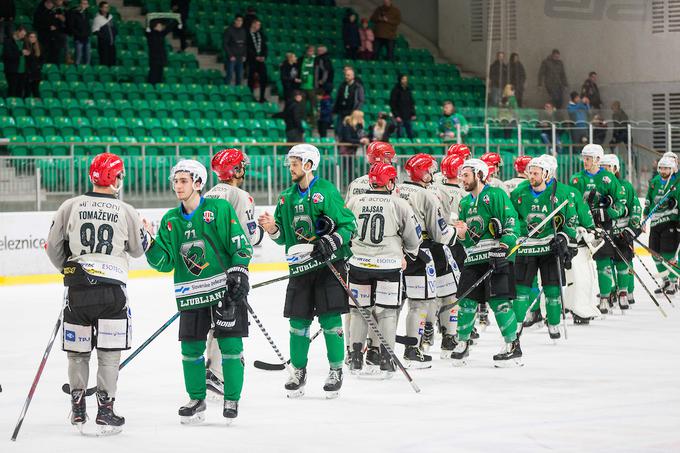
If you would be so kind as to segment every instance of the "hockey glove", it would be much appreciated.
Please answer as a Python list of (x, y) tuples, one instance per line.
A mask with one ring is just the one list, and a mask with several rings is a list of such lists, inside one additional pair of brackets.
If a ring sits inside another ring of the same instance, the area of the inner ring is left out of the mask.
[(613, 198), (609, 195), (604, 195), (600, 197), (599, 207), (602, 208), (609, 208), (613, 203)]
[(601, 227), (605, 226), (605, 224), (609, 222), (610, 218), (608, 211), (608, 209), (604, 208), (591, 208), (591, 214), (593, 218), (594, 222), (597, 227)]
[(569, 253), (569, 243), (568, 236), (563, 232), (558, 232), (555, 236), (550, 242), (550, 252), (555, 255), (559, 257), (564, 261)]
[(492, 249), (488, 251), (489, 264), (491, 268), (497, 271), (503, 269), (509, 265), (509, 261), (507, 259), (507, 248), (503, 247), (498, 247)]
[(322, 215), (317, 218), (315, 228), (315, 233), (318, 237), (334, 233), (337, 227), (336, 222), (332, 219), (326, 215)]
[(631, 245), (633, 244), (635, 239), (641, 234), (641, 230), (640, 228), (630, 227), (626, 227), (620, 234), (621, 238), (628, 244)]
[(330, 235), (325, 235), (313, 242), (314, 248), (311, 253), (312, 258), (318, 261), (324, 262), (329, 260), (337, 249), (343, 244), (339, 236), (334, 234)]
[(667, 210), (672, 210), (676, 208), (678, 204), (676, 199), (674, 198), (669, 196), (669, 197), (667, 200)]
[(500, 220), (496, 218), (491, 218), (489, 222), (489, 229), (494, 239), (499, 239), (502, 237), (503, 233), (503, 227)]
[(246, 298), (250, 288), (249, 284), (248, 269), (242, 266), (236, 266), (229, 269), (227, 275), (227, 293), (226, 298), (227, 302), (234, 304), (241, 304)]

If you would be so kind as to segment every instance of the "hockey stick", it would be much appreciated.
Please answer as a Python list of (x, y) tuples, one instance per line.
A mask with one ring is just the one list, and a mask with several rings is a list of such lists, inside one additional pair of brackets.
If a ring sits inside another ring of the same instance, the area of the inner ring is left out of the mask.
[[(672, 307), (675, 308), (675, 306), (669, 297), (658, 282), (652, 273), (641, 258), (638, 256), (634, 254), (634, 256), (638, 258), (639, 262), (641, 263), (643, 267), (652, 279), (658, 288), (667, 300)], [(631, 244), (631, 250), (634, 252), (633, 246)]]
[[(531, 230), (527, 236), (519, 239), (515, 245), (506, 256), (507, 259), (514, 254), (520, 247), (554, 217), (560, 209), (566, 205), (570, 200), (566, 199), (556, 208), (543, 219), (536, 227)], [(468, 296), (471, 292), (491, 275), (494, 269), (491, 267), (476, 281), (459, 297), (457, 301), (450, 305), (452, 307), (458, 304), (460, 300)]]
[(667, 315), (661, 307), (659, 303), (634, 269), (630, 263), (616, 245), (611, 237), (607, 231), (603, 229), (598, 229), (598, 232), (602, 233), (619, 256), (621, 260), (625, 263), (632, 272), (635, 277), (643, 287), (663, 316), (667, 318)]
[[(557, 253), (556, 260), (558, 275), (559, 289), (560, 293), (561, 311), (565, 340), (568, 339), (566, 320), (565, 305), (564, 290), (563, 285), (564, 284), (563, 277), (564, 277), (563, 272), (562, 257)], [(556, 179), (554, 179), (554, 183), (550, 200), (551, 208), (554, 209), (556, 192), (558, 183)], [(557, 240), (557, 225), (556, 218), (554, 215), (552, 219), (553, 231), (553, 240)]]
[(26, 399), (11, 438), (11, 442), (16, 440), (30, 404), (35, 393), (38, 383), (43, 371), (55, 340), (62, 322), (63, 312), (63, 308), (62, 308), (42, 358)]
[(640, 228), (642, 228), (651, 218), (654, 213), (658, 210), (660, 206), (671, 194), (675, 189), (678, 183), (676, 182), (660, 200), (655, 205), (649, 212), (647, 216), (641, 223)]
[(670, 272), (679, 277), (680, 277), (680, 269), (674, 264), (669, 261), (659, 253), (653, 250), (640, 241), (636, 238), (633, 240), (641, 246), (655, 258), (661, 262)]
[[(123, 368), (168, 327), (180, 316), (180, 312), (177, 312), (156, 331), (143, 343), (124, 360), (119, 366), (119, 371)], [(288, 275), (270, 280), (253, 285), (252, 289), (254, 289), (280, 281), (288, 279)], [(96, 392), (97, 388), (96, 386), (86, 389), (86, 396), (90, 396)], [(62, 385), (62, 391), (67, 394), (70, 394), (70, 385), (66, 383)]]
[(544, 287), (541, 287), (541, 289), (539, 293), (529, 307), (522, 322), (526, 321), (527, 315), (531, 312), (533, 308), (540, 300), (541, 295), (543, 295), (544, 291)]
[[(290, 358), (284, 363), (270, 363), (258, 360), (254, 361), (253, 365), (255, 368), (270, 371), (276, 371), (285, 370), (286, 366), (290, 364)], [(321, 333), (324, 330), (320, 327), (310, 339), (310, 343), (314, 341)]]

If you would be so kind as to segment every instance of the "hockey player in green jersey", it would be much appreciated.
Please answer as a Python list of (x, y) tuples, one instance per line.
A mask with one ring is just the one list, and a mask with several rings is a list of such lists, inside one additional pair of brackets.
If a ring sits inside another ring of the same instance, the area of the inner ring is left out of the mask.
[[(626, 192), (626, 214), (614, 221), (612, 237), (617, 247), (630, 264), (634, 256), (634, 241), (641, 233), (641, 219), (642, 209), (634, 187), (631, 183), (620, 176), (620, 163), (618, 157), (614, 154), (605, 154), (601, 161), (601, 165), (608, 171), (612, 172), (620, 181)], [(629, 303), (633, 302), (634, 279), (631, 268), (617, 255), (613, 258), (615, 265), (618, 303), (621, 310), (629, 309)]]
[(331, 182), (314, 175), (320, 160), (319, 150), (311, 144), (300, 144), (292, 147), (288, 152), (287, 161), (294, 184), (281, 193), (273, 216), (266, 212), (258, 218), (258, 222), (275, 242), (285, 246), (290, 275), (283, 315), (290, 319), (290, 351), (294, 374), (285, 385), (289, 397), (298, 397), (304, 395), (310, 342), (309, 331), (312, 321), (316, 315), (324, 332), (330, 371), (324, 387), (327, 398), (337, 397), (342, 384), (342, 369), (344, 357), (344, 344), (341, 314), (348, 312), (349, 306), (345, 289), (327, 266), (327, 261), (346, 278), (347, 272), (346, 261), (352, 255), (348, 244), (356, 230), (356, 220), (351, 211), (345, 207), (342, 196)]
[(522, 353), (517, 335), (517, 324), (515, 315), (512, 309), (511, 300), (515, 298), (514, 271), (513, 267), (514, 255), (508, 256), (508, 251), (515, 245), (518, 235), (517, 214), (509, 198), (503, 189), (491, 187), (485, 183), (489, 174), (487, 164), (478, 159), (469, 159), (462, 165), (460, 176), (464, 188), (469, 194), (461, 200), (459, 208), (459, 221), (455, 224), (459, 238), (466, 249), (467, 256), (458, 287), (458, 297), (462, 296), (474, 283), (490, 269), (494, 270), (490, 277), (474, 289), (464, 298), (460, 299), (457, 330), (458, 342), (451, 355), (454, 365), (461, 365), (469, 352), (469, 339), (474, 323), (478, 303), (487, 301), (494, 312), (496, 321), (505, 340), (505, 344), (501, 352), (493, 357), (495, 366), (499, 367), (519, 365)]
[(179, 409), (182, 424), (201, 423), (205, 418), (206, 379), (204, 354), (208, 332), (212, 328), (222, 354), (222, 369), (224, 377), (224, 401), (223, 416), (230, 422), (237, 417), (244, 373), (242, 338), (248, 335), (248, 316), (245, 306), (245, 299), (249, 290), (248, 267), (252, 254), (252, 248), (232, 206), (226, 200), (202, 198), (201, 193), (207, 179), (207, 172), (204, 166), (195, 160), (182, 160), (172, 168), (170, 176), (174, 190), (181, 204), (163, 215), (155, 241), (146, 253), (147, 262), (155, 269), (162, 272), (174, 271), (175, 296), (180, 316), (179, 337), (181, 345), (185, 386), (191, 400)]
[[(604, 154), (602, 146), (594, 144), (587, 144), (581, 152), (585, 169), (572, 176), (570, 184), (581, 192), (585, 201), (588, 205), (596, 227), (604, 229), (611, 233), (614, 221), (625, 214), (625, 190), (616, 177), (610, 172), (600, 167), (600, 161)], [(598, 277), (600, 305), (600, 311), (604, 314), (609, 312), (610, 293), (613, 285), (612, 259), (616, 253), (611, 243), (605, 240), (605, 244), (594, 256), (598, 272)]]
[[(644, 216), (651, 216), (650, 220), (649, 245), (650, 249), (661, 254), (667, 260), (674, 261), (679, 239), (677, 230), (678, 222), (678, 188), (677, 165), (674, 159), (669, 156), (660, 159), (657, 165), (658, 174), (650, 181), (645, 201)], [(662, 286), (664, 292), (669, 295), (675, 294), (677, 289), (677, 276), (668, 270), (661, 261), (655, 259), (658, 272), (664, 276)], [(658, 203), (661, 203), (653, 213), (650, 212)], [(660, 293), (659, 289), (654, 292)]]
[[(530, 302), (531, 287), (539, 270), (541, 274), (541, 281), (545, 295), (548, 330), (551, 339), (560, 338), (558, 327), (561, 313), (560, 282), (565, 282), (564, 265), (569, 258), (569, 242), (575, 242), (576, 234), (574, 226), (577, 216), (573, 202), (570, 201), (561, 209), (552, 222), (546, 224), (521, 246), (515, 264), (515, 275), (517, 287), (517, 296), (512, 305), (520, 328)], [(511, 199), (520, 219), (520, 234), (525, 237), (552, 212), (555, 207), (565, 200), (571, 200), (569, 192), (553, 178), (552, 164), (541, 156), (530, 161), (527, 168), (530, 183), (522, 185), (512, 192)], [(558, 267), (557, 258), (562, 262)]]

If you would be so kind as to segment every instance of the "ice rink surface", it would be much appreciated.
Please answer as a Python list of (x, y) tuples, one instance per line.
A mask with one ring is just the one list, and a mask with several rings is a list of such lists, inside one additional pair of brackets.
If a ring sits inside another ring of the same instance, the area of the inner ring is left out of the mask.
[[(669, 318), (664, 318), (638, 284), (635, 305), (624, 316), (619, 312), (585, 326), (568, 325), (569, 338), (552, 345), (545, 329), (525, 331), (523, 336), (524, 368), (494, 369), (491, 356), (500, 349), (501, 339), (495, 324), (488, 328), (472, 351), (467, 368), (454, 368), (435, 351), (433, 369), (411, 371), (422, 392), (416, 395), (400, 373), (388, 381), (361, 380), (347, 374), (339, 399), (325, 401), (322, 386), (328, 370), (322, 336), (311, 345), (307, 395), (301, 400), (287, 400), (283, 387), (286, 371), (260, 371), (251, 366), (254, 359), (276, 362), (276, 357), (254, 322), (245, 343), (246, 373), (239, 417), (231, 427), (224, 426), (220, 403), (209, 401), (206, 424), (198, 426), (180, 426), (177, 409), (188, 400), (184, 390), (176, 322), (121, 372), (116, 407), (126, 420), (124, 433), (110, 438), (87, 438), (80, 435), (68, 424), (69, 398), (59, 389), (66, 380), (66, 356), (57, 340), (16, 444), (9, 439), (60, 308), (63, 287), (55, 284), (0, 287), (0, 385), (0, 452), (231, 452), (505, 452), (561, 451), (568, 452), (680, 452), (680, 308), (674, 309), (658, 298)], [(171, 277), (130, 280), (128, 288), (133, 314), (134, 349), (175, 313)], [(282, 316), (285, 281), (252, 291), (250, 298), (252, 306), (286, 357), (288, 349), (288, 323)], [(93, 430), (97, 403), (93, 397), (88, 398), (89, 428)], [(251, 284), (276, 277), (281, 273), (254, 273)], [(95, 370), (92, 366), (90, 385), (95, 383)]]

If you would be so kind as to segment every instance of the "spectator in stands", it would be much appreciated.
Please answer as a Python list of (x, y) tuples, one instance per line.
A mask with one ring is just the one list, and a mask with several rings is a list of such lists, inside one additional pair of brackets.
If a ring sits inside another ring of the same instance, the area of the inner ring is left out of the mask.
[(282, 112), (275, 114), (273, 118), (279, 118), (284, 119), (285, 123), (286, 137), (286, 141), (290, 143), (299, 143), (304, 141), (304, 131), (302, 122), (304, 118), (305, 108), (303, 101), (302, 93), (299, 90), (295, 90), (292, 95), (291, 99), (287, 101)]
[(495, 107), (500, 104), (501, 96), (503, 89), (507, 83), (508, 77), (508, 65), (504, 62), (505, 53), (499, 50), (496, 55), (496, 60), (489, 66), (489, 93), (490, 91), (489, 105)]
[(383, 47), (387, 49), (387, 59), (391, 61), (394, 60), (394, 52), (395, 42), (397, 38), (397, 29), (401, 21), (401, 14), (399, 9), (392, 5), (392, 0), (383, 0), (383, 5), (377, 8), (372, 15), (370, 20), (375, 24), (375, 35), (376, 39), (375, 54), (376, 59), (380, 58), (380, 54)]
[(397, 137), (401, 138), (403, 133), (410, 139), (414, 138), (412, 126), (412, 122), (416, 117), (415, 103), (413, 97), (412, 92), (408, 84), (408, 76), (404, 74), (399, 74), (397, 83), (392, 89), (390, 97), (390, 105), (391, 111), (396, 123), (396, 129)]
[(506, 84), (503, 91), (498, 116), (499, 121), (503, 127), (504, 132), (504, 136), (507, 140), (513, 135), (513, 131), (517, 126), (517, 112), (518, 104), (516, 99), (514, 87), (510, 84)]
[(54, 9), (57, 29), (55, 34), (58, 59), (59, 64), (64, 63), (68, 59), (71, 65), (73, 57), (69, 52), (68, 45), (68, 27), (67, 20), (68, 10), (65, 0), (54, 0)]
[(538, 87), (545, 86), (547, 93), (552, 104), (559, 110), (563, 104), (563, 91), (568, 85), (563, 63), (558, 49), (553, 49), (552, 53), (541, 64), (538, 75)]
[(24, 97), (40, 98), (39, 86), (42, 78), (42, 54), (37, 34), (34, 31), (28, 34), (26, 41), (26, 47), (29, 53), (26, 57), (26, 73), (27, 79)]
[(298, 61), (296, 55), (290, 52), (286, 54), (286, 59), (279, 65), (280, 73), (280, 78), (282, 83), (283, 93), (283, 99), (285, 103), (292, 98), (295, 91), (299, 90), (301, 80), (300, 78)]
[(44, 0), (38, 4), (34, 14), (33, 23), (35, 29), (38, 33), (39, 40), (42, 46), (47, 63), (57, 64), (61, 63), (62, 53), (65, 49), (65, 35), (62, 36), (65, 29), (65, 15), (63, 11), (63, 6), (58, 8), (55, 2), (60, 0)]
[[(173, 20), (166, 22), (164, 19), (169, 18), (170, 14), (155, 13), (155, 14), (154, 18), (149, 19), (149, 26), (146, 31), (147, 42), (148, 46), (149, 66), (148, 83), (153, 84), (162, 83), (164, 69), (168, 62), (168, 58), (166, 46), (166, 37), (173, 29), (177, 22)], [(177, 13), (172, 15), (180, 19)], [(161, 16), (166, 16), (162, 19), (157, 17)]]
[(348, 9), (345, 17), (343, 20), (342, 34), (345, 53), (345, 58), (354, 60), (357, 59), (357, 55), (361, 42), (359, 27), (357, 20), (357, 15)]
[(3, 46), (3, 58), (4, 72), (8, 87), (7, 97), (22, 97), (24, 93), (26, 65), (25, 57), (28, 55), (28, 51), (24, 48), (24, 39), (26, 35), (26, 29), (22, 26), (18, 26), (10, 38), (6, 40)]
[(246, 37), (246, 31), (243, 27), (243, 16), (237, 15), (231, 25), (223, 32), (223, 47), (225, 58), (225, 84), (230, 85), (232, 78), (232, 72), (235, 76), (234, 85), (240, 85), (242, 81), (243, 71), (243, 67), (247, 52)]
[(340, 168), (341, 173), (347, 182), (356, 178), (357, 169), (355, 167), (355, 156), (359, 146), (363, 144), (368, 144), (369, 140), (366, 136), (364, 129), (364, 113), (359, 110), (354, 110), (351, 114), (344, 117), (339, 130), (339, 134), (335, 134), (339, 142), (344, 143), (339, 148), (339, 153), (341, 157)]
[(358, 57), (363, 60), (372, 60), (374, 57), (374, 46), (375, 36), (373, 30), (369, 27), (369, 23), (368, 19), (364, 18), (361, 21), (361, 26), (359, 30), (360, 38), (361, 42), (358, 54)]
[(330, 95), (330, 93), (322, 88), (317, 88), (317, 95), (319, 116), (317, 123), (317, 128), (319, 133), (319, 137), (323, 138), (327, 136), (327, 132), (330, 128), (332, 124), (333, 101)]
[(255, 89), (258, 85), (260, 90), (259, 102), (265, 102), (265, 91), (267, 84), (267, 69), (266, 65), (267, 49), (267, 41), (265, 36), (261, 29), (261, 21), (255, 18), (252, 22), (248, 31), (247, 38), (247, 54), (248, 76), (248, 85), (254, 96), (255, 94)]
[(448, 100), (443, 103), (442, 109), (443, 113), (439, 120), (439, 135), (444, 142), (453, 142), (457, 140), (457, 135), (458, 125), (460, 125), (460, 138), (462, 142), (464, 137), (467, 134), (469, 129), (468, 123), (464, 116), (456, 112), (456, 108), (453, 101)]
[(245, 13), (243, 26), (245, 30), (250, 30), (253, 21), (257, 20), (257, 15), (256, 8), (253, 6), (248, 6)]
[(395, 125), (388, 113), (384, 112), (379, 112), (376, 122), (372, 126), (368, 126), (367, 133), (368, 142), (378, 141), (389, 142), (390, 136), (394, 133)]
[(581, 97), (587, 97), (590, 101), (590, 107), (596, 110), (601, 110), (602, 103), (600, 95), (599, 88), (597, 84), (597, 73), (593, 71), (589, 73), (588, 78), (583, 82), (580, 93)]
[(615, 101), (611, 104), (612, 114), (612, 139), (609, 141), (612, 152), (616, 151), (616, 146), (620, 143), (626, 145), (628, 144), (628, 130), (629, 118), (623, 109), (622, 109), (619, 101)]
[(590, 107), (588, 97), (581, 98), (577, 92), (573, 91), (570, 95), (570, 101), (567, 108), (568, 113), (571, 120), (574, 124), (571, 130), (572, 142), (575, 144), (584, 144), (588, 143), (588, 124)]
[(606, 138), (608, 128), (608, 124), (603, 118), (600, 114), (595, 114), (593, 117), (591, 122), (593, 130), (592, 139), (592, 143), (604, 145)]
[(517, 103), (519, 107), (523, 107), (523, 97), (524, 87), (526, 80), (526, 73), (523, 64), (520, 62), (518, 53), (511, 53), (508, 69), (508, 75), (509, 83), (514, 87)]
[(315, 73), (314, 69), (315, 59), (315, 46), (308, 44), (305, 54), (301, 57), (299, 62), (300, 80), (300, 89), (303, 95), (303, 102), (305, 105), (306, 117), (308, 124), (312, 125), (315, 123), (316, 111), (316, 92), (314, 87), (315, 85)]
[(67, 19), (69, 31), (73, 37), (75, 53), (75, 65), (90, 64), (90, 48), (91, 20), (90, 15), (88, 10), (89, 6), (88, 0), (80, 0), (79, 5), (71, 10), (69, 12)]
[(315, 89), (323, 89), (329, 96), (333, 89), (334, 71), (331, 59), (326, 46), (320, 45), (317, 49), (317, 55), (314, 62), (314, 73)]
[[(552, 103), (548, 102), (544, 104), (544, 108), (539, 114), (539, 124), (541, 140), (545, 145), (552, 145), (552, 124), (557, 121), (556, 114), (556, 110)], [(561, 143), (559, 137), (559, 133), (556, 129), (555, 137), (558, 152), (561, 152)]]
[(104, 1), (99, 3), (99, 12), (95, 17), (92, 26), (92, 32), (97, 35), (98, 43), (99, 65), (112, 66), (116, 65), (116, 46), (115, 46), (117, 31), (110, 9), (108, 2)]
[(360, 110), (364, 104), (365, 98), (365, 91), (363, 85), (359, 79), (355, 77), (355, 73), (352, 67), (347, 66), (343, 69), (344, 75), (344, 80), (339, 86), (337, 90), (333, 111), (337, 115), (336, 122), (336, 132), (339, 131), (341, 125), (346, 117), (351, 115), (356, 110)]
[(14, 20), (16, 15), (16, 11), (15, 0), (4, 0), (0, 2), (0, 45), (3, 45), (5, 38), (9, 39), (12, 35), (13, 31)]
[(181, 19), (182, 27), (177, 30), (179, 36), (180, 42), (180, 50), (183, 51), (188, 47), (187, 38), (187, 25), (190, 8), (190, 0), (171, 0), (171, 10), (174, 12), (179, 14)]

